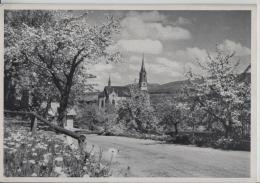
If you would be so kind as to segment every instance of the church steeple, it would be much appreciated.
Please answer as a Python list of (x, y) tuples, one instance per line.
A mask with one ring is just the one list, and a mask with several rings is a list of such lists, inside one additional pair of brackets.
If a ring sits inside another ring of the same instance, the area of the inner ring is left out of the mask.
[(144, 60), (144, 55), (143, 53), (142, 62), (141, 71), (139, 72), (147, 72), (145, 71)]
[(109, 75), (108, 86), (109, 88), (111, 85), (111, 80)]
[(139, 75), (139, 84), (140, 90), (147, 91), (147, 79), (145, 67), (144, 62), (144, 55), (143, 53), (142, 62), (141, 69)]

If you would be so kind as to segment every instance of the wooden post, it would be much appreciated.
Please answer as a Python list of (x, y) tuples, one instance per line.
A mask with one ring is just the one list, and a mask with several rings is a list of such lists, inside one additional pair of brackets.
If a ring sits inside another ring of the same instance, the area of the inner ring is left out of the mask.
[(86, 147), (85, 148), (86, 144), (86, 136), (82, 135), (80, 135), (78, 139), (79, 150), (81, 155), (84, 155), (84, 151)]
[(31, 128), (32, 136), (36, 136), (35, 135), (37, 131), (37, 118), (36, 117), (32, 115), (31, 118)]
[(65, 129), (50, 122), (39, 115), (33, 112), (19, 111), (14, 111), (4, 110), (4, 113), (17, 114), (27, 114), (31, 116), (31, 130), (33, 130), (33, 127), (35, 127), (35, 133), (37, 129), (37, 120), (35, 124), (34, 125), (35, 120), (32, 120), (32, 119), (36, 118), (53, 129), (59, 132), (67, 135), (78, 140), (79, 144), (83, 144), (86, 143), (86, 137), (83, 135), (81, 135), (72, 131)]

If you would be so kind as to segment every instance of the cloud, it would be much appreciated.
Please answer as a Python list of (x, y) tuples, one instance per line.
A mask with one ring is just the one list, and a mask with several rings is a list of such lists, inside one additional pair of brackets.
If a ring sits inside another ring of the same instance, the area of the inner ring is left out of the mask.
[(163, 26), (163, 22), (167, 21), (165, 16), (160, 14), (156, 11), (152, 11), (154, 12), (148, 12), (142, 13), (134, 12), (127, 14), (125, 18), (121, 21), (121, 28), (122, 26), (121, 34), (122, 38), (127, 39), (145, 39), (166, 40), (175, 40), (190, 39), (191, 35), (189, 31), (188, 30), (178, 26), (164, 25)]
[(119, 40), (117, 44), (120, 47), (125, 51), (128, 52), (145, 53), (152, 54), (159, 54), (162, 52), (163, 48), (162, 44), (160, 41), (156, 40), (144, 39), (146, 40)]
[(193, 22), (189, 19), (182, 17), (178, 17), (177, 21), (172, 24), (175, 25), (179, 25), (177, 26), (182, 25), (188, 25), (192, 23)]
[(223, 43), (219, 44), (218, 47), (219, 49), (224, 51), (228, 53), (236, 52), (235, 53), (235, 55), (238, 56), (244, 56), (249, 55), (251, 54), (251, 50), (248, 48), (241, 45), (241, 43), (237, 43), (227, 39), (228, 40), (223, 41)]
[(131, 12), (127, 13), (126, 17), (135, 17), (142, 20), (142, 21), (147, 22), (155, 22), (162, 21), (166, 20), (166, 16), (161, 14), (157, 11), (148, 11), (144, 12), (130, 11)]
[(181, 68), (181, 63), (174, 61), (168, 59), (163, 57), (160, 57), (156, 59), (156, 63), (157, 63), (163, 66), (171, 69), (172, 70), (180, 70)]
[(191, 35), (189, 31), (183, 28), (179, 27), (167, 26), (163, 26), (162, 24), (158, 23), (152, 23), (148, 25), (147, 26), (150, 31), (149, 32), (150, 36), (158, 39), (167, 40), (178, 40), (187, 39), (191, 38)]
[[(157, 80), (161, 83), (162, 82), (175, 80), (177, 76), (178, 78), (182, 77), (183, 75), (182, 73), (178, 71), (173, 69), (172, 67), (168, 67), (164, 65), (155, 63), (156, 64), (151, 64), (147, 65), (147, 69), (148, 71), (149, 77), (153, 77), (153, 80)], [(165, 79), (162, 79), (163, 78)]]
[(207, 51), (204, 49), (203, 49), (196, 47), (189, 47), (184, 50), (178, 50), (175, 54), (174, 56), (178, 59), (184, 61), (184, 62), (188, 62), (197, 60), (201, 62), (205, 62), (207, 59)]
[(114, 72), (110, 74), (111, 79), (113, 79), (113, 81), (118, 81), (122, 79), (121, 75), (117, 72)]
[(148, 75), (149, 79), (150, 78), (155, 82), (163, 83), (166, 82), (174, 81), (174, 80), (183, 78), (182, 68), (182, 64), (164, 57), (158, 57), (156, 58), (146, 66)]
[(92, 72), (100, 72), (112, 70), (114, 67), (114, 66), (110, 64), (99, 63), (94, 65), (93, 66), (91, 69)]

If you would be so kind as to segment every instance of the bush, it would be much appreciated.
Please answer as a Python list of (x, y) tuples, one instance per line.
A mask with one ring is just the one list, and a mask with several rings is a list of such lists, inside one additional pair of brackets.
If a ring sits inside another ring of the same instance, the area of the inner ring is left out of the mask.
[(212, 144), (213, 138), (209, 137), (201, 136), (195, 136), (193, 140), (193, 142), (196, 146), (201, 147), (212, 147)]
[(173, 136), (166, 141), (169, 143), (182, 144), (186, 145), (191, 144), (191, 142), (189, 136), (184, 134), (185, 135), (177, 135)]
[(229, 139), (224, 137), (223, 137), (219, 139), (218, 139), (213, 146), (216, 148), (218, 148), (226, 150), (241, 150), (250, 151), (250, 141), (248, 140), (239, 139), (237, 140), (230, 138)]

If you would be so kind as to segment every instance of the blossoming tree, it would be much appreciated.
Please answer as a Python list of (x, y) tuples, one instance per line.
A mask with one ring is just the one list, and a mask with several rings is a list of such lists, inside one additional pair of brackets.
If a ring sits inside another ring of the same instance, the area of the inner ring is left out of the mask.
[[(216, 48), (216, 54), (212, 55), (208, 54), (207, 61), (203, 63), (202, 62), (198, 62), (200, 66), (205, 73), (205, 76), (190, 71), (188, 75), (190, 83), (190, 86), (186, 88), (186, 92), (190, 98), (192, 98), (194, 103), (202, 109), (202, 110), (213, 118), (215, 122), (219, 123), (221, 125), (226, 137), (231, 137), (234, 133), (234, 128), (240, 128), (246, 120), (250, 124), (250, 82), (246, 78), (246, 71), (242, 74), (237, 73), (237, 67), (239, 63), (234, 60), (235, 52), (229, 52)], [(243, 118), (248, 118), (246, 119), (240, 120)]]
[[(72, 89), (76, 92), (80, 89), (84, 90), (92, 88), (88, 85), (87, 80), (89, 78), (93, 78), (94, 76), (87, 72), (87, 67), (101, 60), (105, 60), (107, 62), (117, 61), (120, 53), (111, 51), (107, 48), (113, 43), (113, 36), (119, 31), (119, 23), (112, 17), (106, 19), (108, 20), (99, 25), (93, 25), (89, 23), (87, 12), (79, 16), (75, 16), (67, 11), (52, 11), (54, 18), (50, 21), (45, 23), (40, 26), (36, 27), (31, 26), (24, 23), (19, 28), (20, 31), (14, 31), (12, 27), (7, 27), (5, 31), (12, 31), (12, 35), (11, 38), (16, 38), (15, 43), (9, 51), (8, 54), (17, 54), (29, 71), (27, 74), (31, 76), (34, 74), (33, 78), (37, 78), (38, 85), (41, 81), (48, 84), (42, 88), (47, 88), (47, 90), (42, 90), (49, 95), (56, 91), (59, 103), (58, 118), (59, 125), (63, 127), (63, 121), (69, 101)], [(52, 90), (51, 86), (55, 86), (55, 90)]]

